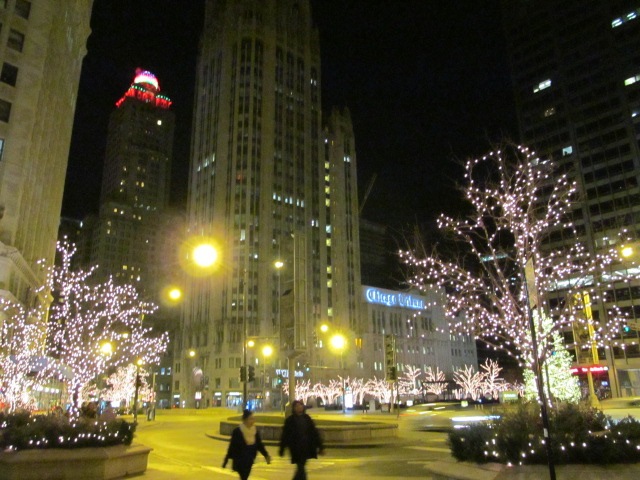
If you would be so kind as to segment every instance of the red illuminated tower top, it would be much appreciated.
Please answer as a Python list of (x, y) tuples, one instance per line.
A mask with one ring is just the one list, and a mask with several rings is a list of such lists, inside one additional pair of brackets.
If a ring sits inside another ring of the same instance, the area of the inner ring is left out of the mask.
[(168, 96), (160, 94), (160, 88), (159, 83), (155, 75), (148, 71), (138, 68), (133, 82), (122, 98), (116, 102), (116, 106), (120, 107), (123, 102), (128, 98), (134, 98), (145, 103), (150, 103), (159, 108), (165, 109), (169, 109), (172, 103)]

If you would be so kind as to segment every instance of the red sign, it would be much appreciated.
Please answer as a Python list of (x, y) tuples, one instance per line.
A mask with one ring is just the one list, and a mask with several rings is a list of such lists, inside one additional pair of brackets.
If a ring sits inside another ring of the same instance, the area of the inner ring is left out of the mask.
[(587, 372), (596, 373), (600, 373), (608, 371), (608, 367), (600, 365), (591, 365), (587, 366), (571, 367), (570, 372), (574, 374), (589, 373)]

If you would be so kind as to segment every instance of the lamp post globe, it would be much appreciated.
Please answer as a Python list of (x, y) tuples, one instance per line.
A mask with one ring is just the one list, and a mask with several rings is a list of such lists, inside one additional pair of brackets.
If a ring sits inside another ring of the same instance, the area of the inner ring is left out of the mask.
[(179, 288), (175, 287), (169, 290), (168, 295), (169, 299), (173, 301), (175, 301), (179, 300), (182, 296), (182, 292)]
[(193, 249), (193, 259), (196, 265), (203, 268), (207, 268), (212, 266), (216, 262), (218, 257), (218, 253), (215, 247), (210, 244), (205, 243), (197, 246)]

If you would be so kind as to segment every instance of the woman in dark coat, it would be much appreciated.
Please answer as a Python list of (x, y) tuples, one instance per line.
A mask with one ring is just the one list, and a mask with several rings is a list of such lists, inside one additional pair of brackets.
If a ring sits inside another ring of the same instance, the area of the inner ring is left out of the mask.
[(243, 410), (242, 423), (233, 430), (230, 443), (222, 467), (225, 468), (230, 458), (232, 461), (232, 469), (238, 473), (241, 480), (247, 480), (249, 476), (258, 451), (265, 457), (267, 464), (270, 464), (271, 458), (266, 450), (255, 425), (255, 419), (251, 410)]
[(318, 454), (323, 455), (324, 449), (321, 436), (311, 417), (304, 412), (304, 404), (297, 400), (292, 403), (292, 414), (285, 421), (281, 438), (279, 451), (279, 455), (283, 456), (285, 447), (289, 449), (291, 456), (291, 462), (297, 466), (293, 480), (307, 480), (305, 465), (308, 459), (317, 458)]

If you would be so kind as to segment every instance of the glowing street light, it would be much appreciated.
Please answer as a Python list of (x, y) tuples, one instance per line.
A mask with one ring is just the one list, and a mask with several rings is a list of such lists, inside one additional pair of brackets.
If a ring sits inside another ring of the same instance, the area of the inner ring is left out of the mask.
[(196, 265), (203, 268), (208, 268), (212, 266), (216, 262), (218, 257), (218, 253), (216, 249), (212, 244), (204, 243), (197, 246), (193, 249), (193, 259)]
[(345, 348), (346, 344), (346, 339), (343, 335), (339, 334), (335, 334), (335, 335), (331, 337), (330, 342), (331, 346), (335, 349), (340, 351), (342, 354), (342, 350)]
[(109, 342), (104, 342), (100, 347), (100, 351), (102, 354), (107, 356), (112, 354), (113, 352), (113, 345)]
[(629, 246), (626, 246), (622, 248), (620, 253), (623, 258), (627, 258), (631, 257), (634, 253), (634, 251), (633, 247)]
[(195, 350), (192, 349), (188, 351), (188, 356), (191, 358), (195, 357), (196, 353)]
[(264, 357), (268, 357), (272, 355), (273, 351), (273, 348), (269, 345), (265, 345), (262, 350), (262, 353)]
[(320, 331), (323, 333), (324, 333), (328, 332), (329, 328), (330, 327), (326, 324), (322, 324), (320, 327)]
[(182, 297), (182, 293), (181, 289), (177, 287), (173, 287), (168, 291), (168, 295), (169, 299), (173, 301), (177, 301), (181, 299)]

